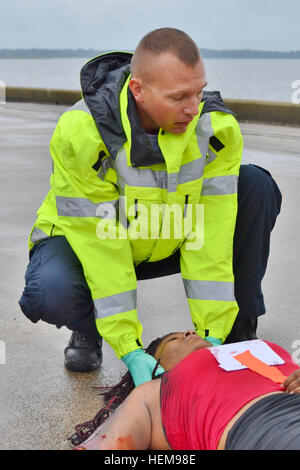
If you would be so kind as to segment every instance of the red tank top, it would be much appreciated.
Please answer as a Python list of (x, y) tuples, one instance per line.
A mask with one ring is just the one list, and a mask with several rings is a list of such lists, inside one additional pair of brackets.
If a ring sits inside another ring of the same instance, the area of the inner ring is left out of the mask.
[[(228, 372), (220, 368), (214, 356), (209, 351), (209, 347), (192, 353), (164, 375), (161, 384), (161, 412), (163, 428), (168, 442), (173, 450), (217, 450), (218, 443), (225, 428), (228, 423), (245, 404), (259, 396), (270, 392), (283, 391), (282, 387), (269, 379), (247, 369), (236, 371)], [(286, 363), (276, 366), (286, 377), (298, 368), (288, 353), (278, 345), (265, 341)]]

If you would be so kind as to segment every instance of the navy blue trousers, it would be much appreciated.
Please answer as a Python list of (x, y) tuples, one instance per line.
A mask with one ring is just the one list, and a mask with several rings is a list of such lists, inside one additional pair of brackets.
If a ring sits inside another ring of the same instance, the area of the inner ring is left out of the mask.
[[(93, 305), (90, 290), (85, 280), (82, 267), (77, 257), (65, 238), (61, 236), (47, 239), (35, 245), (30, 253), (30, 257), (25, 276), (25, 287), (19, 303), (23, 312), (31, 321), (35, 323), (41, 320), (54, 325), (58, 328), (65, 326), (71, 330), (80, 331), (90, 336), (98, 338), (99, 334), (96, 328), (93, 311)], [(270, 236), (281, 207), (281, 193), (276, 183), (268, 171), (254, 165), (241, 165), (238, 187), (238, 211), (235, 231), (233, 253), (233, 269), (235, 277), (235, 295), (239, 308), (239, 316), (255, 318), (265, 313), (265, 308), (261, 283), (266, 270), (270, 246)], [(167, 259), (153, 263), (142, 263), (136, 269), (137, 280), (141, 280), (164, 276), (180, 272), (180, 255), (179, 251)]]

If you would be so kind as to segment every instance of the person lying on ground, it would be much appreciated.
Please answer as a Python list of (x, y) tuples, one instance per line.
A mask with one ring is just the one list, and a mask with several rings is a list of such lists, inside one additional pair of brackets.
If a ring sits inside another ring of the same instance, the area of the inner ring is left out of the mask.
[[(277, 383), (247, 368), (228, 372), (220, 367), (215, 357), (210, 351), (211, 344), (191, 331), (171, 333), (154, 341), (147, 350), (166, 371), (159, 377), (135, 388), (128, 372), (120, 383), (105, 395), (107, 405), (96, 416), (94, 420), (77, 426), (75, 435), (69, 438), (77, 450), (108, 450), (148, 449), (167, 450), (191, 450), (278, 449), (300, 449), (300, 369), (287, 351), (272, 342), (264, 341), (270, 348), (283, 359), (284, 363), (275, 367), (285, 376), (283, 383)], [(116, 411), (108, 416), (117, 407)]]

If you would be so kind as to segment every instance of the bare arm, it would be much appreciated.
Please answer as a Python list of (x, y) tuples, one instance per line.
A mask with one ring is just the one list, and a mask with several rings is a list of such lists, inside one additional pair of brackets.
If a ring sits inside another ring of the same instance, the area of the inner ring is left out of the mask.
[(152, 434), (151, 417), (145, 398), (154, 393), (155, 397), (159, 400), (158, 390), (153, 382), (147, 382), (134, 389), (126, 399), (117, 409), (87, 440), (77, 447), (77, 449), (94, 450), (145, 450), (149, 448)]
[(296, 394), (300, 393), (300, 368), (296, 370), (288, 377), (287, 378), (283, 384), (286, 388), (286, 392), (289, 393), (296, 393)]

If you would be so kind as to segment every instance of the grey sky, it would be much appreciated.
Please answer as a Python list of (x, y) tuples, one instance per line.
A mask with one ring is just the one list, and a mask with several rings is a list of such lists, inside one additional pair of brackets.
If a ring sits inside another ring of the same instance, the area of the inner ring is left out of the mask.
[(200, 47), (218, 49), (250, 49), (287, 51), (292, 50), (300, 50), (300, 0), (206, 0), (126, 0), (0, 0), (0, 48), (73, 48), (114, 49), (123, 50), (134, 49), (140, 38), (148, 31), (163, 26), (172, 26), (186, 31)]

